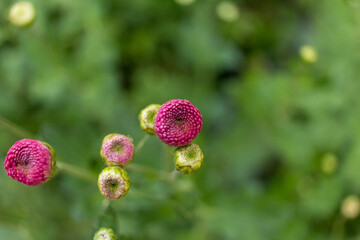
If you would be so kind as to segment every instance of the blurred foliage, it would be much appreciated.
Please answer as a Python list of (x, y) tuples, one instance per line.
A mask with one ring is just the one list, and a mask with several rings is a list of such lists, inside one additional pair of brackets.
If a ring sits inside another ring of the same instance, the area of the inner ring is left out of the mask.
[[(97, 174), (105, 167), (99, 155), (102, 138), (107, 134), (114, 132), (132, 135), (136, 144), (144, 134), (139, 127), (137, 116), (141, 109), (151, 103), (161, 104), (173, 98), (186, 98), (199, 108), (204, 117), (203, 129), (195, 142), (201, 146), (205, 156), (204, 165), (198, 173), (186, 176), (181, 175), (172, 184), (128, 170), (133, 186), (125, 197), (107, 204), (95, 185), (60, 172), (48, 183), (40, 187), (27, 187), (9, 178), (2, 167), (0, 173), (0, 239), (39, 240), (90, 239), (100, 226), (111, 227), (121, 239), (191, 239), (297, 240), (360, 239), (359, 219), (345, 220), (340, 211), (342, 200), (350, 194), (360, 195), (360, 100), (359, 96), (360, 0), (311, 1), (307, 0), (241, 0), (225, 3), (217, 0), (175, 1), (57, 0), (53, 1), (31, 0), (37, 9), (37, 19), (30, 28), (16, 28), (7, 21), (8, 10), (15, 1), (0, 0), (0, 115), (49, 142), (63, 160)], [(162, 170), (171, 154), (156, 137), (152, 137), (135, 156), (134, 162)], [(0, 127), (0, 155), (3, 160), (9, 147), (21, 138)], [(299, 50), (304, 45), (313, 46), (319, 58), (313, 63), (308, 63), (299, 57)], [(322, 170), (323, 160), (330, 154), (337, 161), (330, 173)]]

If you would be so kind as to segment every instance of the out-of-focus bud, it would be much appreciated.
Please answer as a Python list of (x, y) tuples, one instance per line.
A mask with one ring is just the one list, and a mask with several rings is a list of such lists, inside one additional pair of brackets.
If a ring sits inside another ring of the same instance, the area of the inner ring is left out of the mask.
[(350, 195), (344, 199), (342, 203), (341, 210), (342, 215), (346, 218), (349, 219), (353, 219), (358, 217), (360, 212), (360, 201), (358, 197), (354, 195)]
[(149, 134), (153, 135), (155, 134), (154, 123), (155, 117), (159, 110), (161, 106), (162, 105), (156, 104), (152, 104), (150, 105), (149, 105), (141, 111), (138, 118), (139, 118), (140, 125), (143, 131), (144, 131)]
[(36, 11), (32, 3), (28, 1), (21, 1), (12, 5), (9, 12), (9, 19), (13, 25), (21, 27), (25, 27), (31, 25), (34, 21), (36, 17)]
[(175, 151), (174, 156), (175, 162), (175, 166), (177, 170), (183, 172), (181, 173), (187, 174), (195, 172), (199, 170), (202, 165), (204, 157), (204, 156), (199, 146), (196, 144), (191, 143), (191, 144), (177, 148)]
[(317, 52), (315, 48), (309, 45), (305, 45), (301, 47), (299, 51), (300, 56), (303, 60), (304, 61), (308, 63), (314, 63), (318, 60), (318, 56)]
[(321, 163), (321, 168), (324, 173), (329, 175), (333, 174), (336, 170), (338, 163), (337, 158), (334, 154), (330, 153), (328, 153), (322, 158)]
[(195, 2), (195, 0), (176, 0), (174, 1), (180, 5), (189, 5)]
[(103, 227), (99, 229), (95, 234), (93, 240), (116, 240), (116, 237), (112, 229), (110, 228), (105, 228)]
[(53, 148), (47, 143), (32, 139), (22, 139), (15, 143), (9, 150), (6, 157), (4, 164), (6, 171), (7, 175), (16, 180), (26, 185), (32, 186), (36, 186), (41, 185), (50, 180), (54, 174), (55, 168), (55, 152)]
[(216, 12), (219, 18), (224, 21), (228, 22), (232, 22), (236, 21), (239, 17), (240, 14), (238, 6), (233, 2), (231, 1), (222, 1), (217, 5), (216, 10)]
[(130, 187), (131, 183), (128, 175), (126, 171), (121, 168), (116, 166), (111, 166), (113, 167), (106, 167), (100, 174), (98, 180), (98, 186), (100, 191), (102, 195), (109, 199), (114, 200), (119, 198), (125, 195), (128, 191)]
[(132, 160), (134, 155), (134, 145), (131, 138), (127, 136), (119, 134), (108, 134), (104, 139), (102, 143), (100, 154), (103, 159), (107, 165), (112, 166), (125, 166), (129, 164)]

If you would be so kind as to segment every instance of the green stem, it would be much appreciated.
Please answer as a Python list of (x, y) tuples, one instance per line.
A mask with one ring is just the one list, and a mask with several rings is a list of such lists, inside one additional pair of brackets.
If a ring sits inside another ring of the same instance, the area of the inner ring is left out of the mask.
[(135, 152), (138, 152), (140, 149), (141, 151), (141, 149), (149, 138), (149, 135), (147, 134), (145, 134), (138, 144), (137, 144), (135, 148)]
[(174, 182), (179, 174), (181, 173), (175, 169), (176, 170), (174, 170), (169, 174), (170, 176), (170, 181)]
[(98, 221), (97, 228), (100, 228), (102, 225), (102, 221), (108, 210), (110, 206), (110, 200), (108, 199), (104, 199), (102, 202), (102, 209), (100, 214), (98, 218)]
[(92, 182), (96, 181), (96, 177), (89, 172), (71, 164), (60, 161), (56, 161), (56, 166), (59, 170), (67, 173), (74, 176), (84, 180)]
[(332, 236), (331, 239), (334, 240), (340, 240), (344, 239), (345, 229), (346, 219), (344, 217), (340, 216), (337, 218), (336, 218), (333, 224), (332, 232)]
[(171, 169), (171, 155), (168, 153), (170, 153), (171, 147), (168, 145), (167, 144), (163, 144), (163, 162), (165, 171), (169, 172)]
[(142, 173), (148, 175), (148, 176), (157, 178), (167, 180), (169, 176), (169, 173), (163, 172), (158, 171), (150, 167), (149, 167), (134, 163), (132, 163), (127, 166), (126, 165), (126, 169), (132, 171)]
[[(57, 161), (56, 164), (57, 168), (62, 171), (66, 172), (70, 174), (85, 180), (93, 182), (97, 179), (90, 173), (80, 168), (70, 164), (61, 161)], [(0, 126), (17, 136), (21, 138), (29, 138), (35, 139), (39, 138), (35, 135), (12, 122), (0, 116)], [(59, 159), (59, 157), (56, 158)]]
[(37, 136), (22, 128), (8, 120), (0, 116), (0, 126), (17, 136), (21, 138), (29, 138), (36, 139), (37, 137)]
[(142, 197), (143, 197), (154, 200), (166, 200), (166, 198), (164, 196), (154, 195), (135, 190), (136, 189), (132, 189), (129, 191), (129, 195), (136, 195)]

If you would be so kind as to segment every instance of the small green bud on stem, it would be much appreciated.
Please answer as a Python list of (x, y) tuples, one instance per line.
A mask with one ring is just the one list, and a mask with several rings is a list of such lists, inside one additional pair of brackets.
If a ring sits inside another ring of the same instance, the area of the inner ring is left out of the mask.
[(155, 135), (154, 124), (155, 117), (159, 110), (161, 106), (162, 105), (156, 104), (152, 104), (150, 105), (149, 105), (141, 111), (138, 118), (139, 118), (140, 125), (143, 130), (144, 131), (149, 134), (151, 135)]
[(131, 183), (128, 175), (126, 171), (119, 167), (115, 166), (110, 166), (112, 167), (106, 167), (100, 174), (98, 180), (98, 186), (100, 191), (102, 195), (109, 199), (114, 200), (115, 200), (125, 195), (128, 191), (130, 187)]
[(116, 240), (116, 237), (112, 229), (110, 228), (105, 228), (103, 227), (99, 229), (95, 234), (93, 240)]
[(180, 147), (175, 150), (174, 156), (175, 162), (175, 166), (177, 170), (183, 172), (181, 173), (187, 174), (195, 172), (199, 170), (202, 165), (204, 157), (204, 156), (199, 146), (196, 144), (191, 143), (187, 145)]

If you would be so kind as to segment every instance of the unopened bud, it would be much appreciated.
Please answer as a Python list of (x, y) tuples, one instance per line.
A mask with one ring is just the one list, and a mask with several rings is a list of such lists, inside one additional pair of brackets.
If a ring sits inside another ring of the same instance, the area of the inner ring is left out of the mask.
[(6, 157), (4, 164), (6, 171), (7, 175), (16, 180), (26, 185), (33, 186), (37, 186), (42, 184), (50, 180), (54, 174), (55, 168), (55, 152), (53, 148), (47, 143), (32, 139), (22, 139), (15, 143), (9, 150)]
[(101, 148), (100, 154), (103, 159), (107, 165), (112, 166), (125, 166), (129, 164), (132, 160), (134, 155), (134, 145), (131, 138), (127, 136), (119, 134), (108, 134), (104, 139)]
[(155, 117), (159, 110), (161, 106), (162, 105), (156, 104), (153, 104), (149, 105), (141, 111), (138, 118), (139, 118), (141, 128), (147, 133), (153, 135), (155, 134), (154, 125), (154, 123)]
[(116, 237), (112, 229), (110, 228), (105, 228), (103, 227), (99, 229), (95, 234), (93, 240), (116, 240)]
[(199, 146), (196, 144), (191, 143), (191, 144), (177, 148), (175, 151), (174, 156), (175, 162), (175, 166), (177, 170), (183, 172), (181, 173), (187, 174), (195, 172), (199, 170), (203, 162), (204, 156)]
[(346, 218), (351, 219), (353, 219), (359, 216), (360, 208), (360, 201), (358, 197), (354, 195), (350, 195), (343, 200), (341, 208), (342, 215)]
[(317, 52), (314, 47), (313, 47), (309, 45), (305, 45), (301, 47), (299, 51), (300, 55), (300, 56), (303, 60), (304, 61), (308, 63), (315, 63), (317, 61), (318, 57)]
[(119, 198), (125, 195), (128, 191), (130, 187), (131, 183), (128, 175), (126, 171), (119, 167), (115, 166), (110, 166), (112, 167), (106, 167), (100, 174), (98, 180), (98, 186), (100, 191), (102, 195), (109, 199), (114, 200)]
[(321, 163), (321, 167), (322, 171), (326, 174), (333, 174), (336, 170), (338, 163), (337, 158), (334, 154), (330, 153), (327, 154), (323, 156)]
[(217, 5), (216, 10), (216, 12), (219, 18), (224, 21), (228, 22), (232, 22), (236, 21), (239, 17), (240, 14), (238, 6), (233, 2), (231, 1), (222, 1)]
[(192, 4), (195, 0), (175, 0), (175, 2), (176, 2), (180, 5), (188, 5)]
[(36, 11), (32, 3), (28, 1), (21, 1), (12, 5), (12, 6), (9, 12), (9, 19), (13, 25), (23, 27), (31, 25), (34, 21), (36, 16)]

